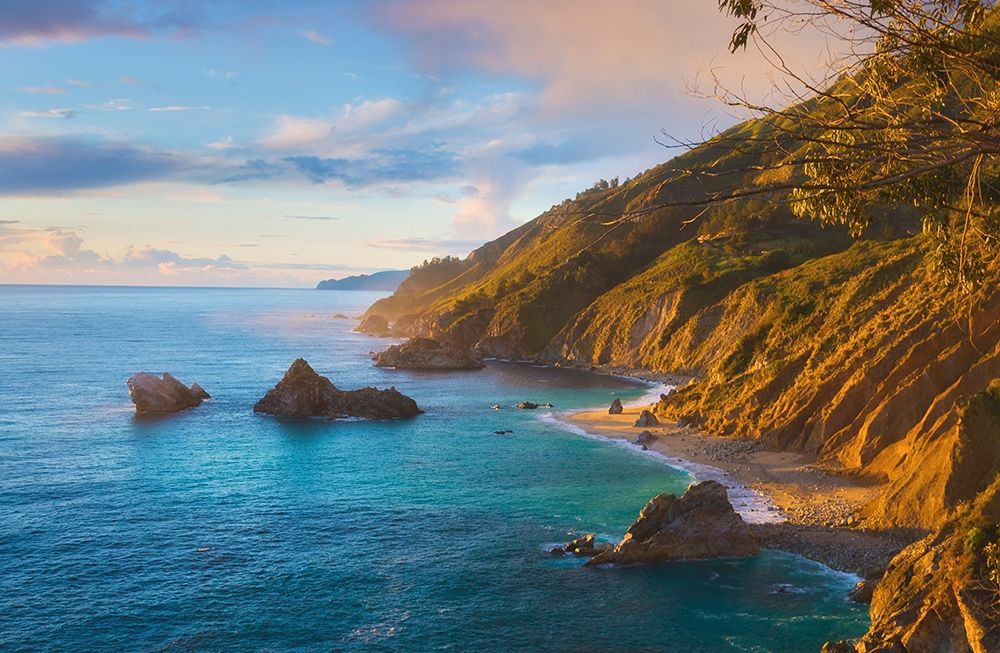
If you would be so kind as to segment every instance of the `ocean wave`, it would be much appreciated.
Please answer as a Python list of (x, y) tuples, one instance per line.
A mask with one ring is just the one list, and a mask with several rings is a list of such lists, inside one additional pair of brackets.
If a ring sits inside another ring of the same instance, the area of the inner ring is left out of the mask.
[(624, 448), (630, 452), (649, 457), (665, 464), (674, 469), (688, 473), (692, 478), (692, 482), (710, 480), (716, 481), (726, 487), (731, 504), (746, 522), (755, 524), (780, 523), (786, 521), (786, 517), (766, 494), (740, 484), (724, 471), (716, 467), (666, 455), (651, 449), (643, 449), (625, 439), (611, 438), (591, 433), (576, 425), (561, 419), (554, 415), (539, 415), (538, 420), (552, 425), (564, 431)]

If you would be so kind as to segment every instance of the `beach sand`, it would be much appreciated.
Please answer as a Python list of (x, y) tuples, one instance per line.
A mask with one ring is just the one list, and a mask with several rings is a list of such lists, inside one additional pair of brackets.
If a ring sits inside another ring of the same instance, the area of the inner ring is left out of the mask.
[(570, 413), (561, 416), (562, 420), (590, 434), (631, 442), (645, 429), (658, 437), (647, 447), (703, 479), (706, 475), (699, 472), (699, 466), (709, 466), (705, 471), (730, 488), (731, 497), (741, 495), (758, 496), (756, 510), (749, 510), (733, 501), (766, 547), (798, 553), (834, 568), (868, 578), (878, 577), (888, 562), (899, 550), (920, 535), (913, 532), (863, 530), (855, 527), (858, 509), (877, 495), (880, 486), (852, 477), (832, 474), (813, 467), (814, 458), (800, 453), (767, 451), (756, 441), (710, 436), (692, 427), (681, 427), (673, 422), (661, 422), (659, 426), (646, 428), (632, 426), (639, 414), (649, 404), (627, 405), (621, 415), (608, 415), (607, 410)]

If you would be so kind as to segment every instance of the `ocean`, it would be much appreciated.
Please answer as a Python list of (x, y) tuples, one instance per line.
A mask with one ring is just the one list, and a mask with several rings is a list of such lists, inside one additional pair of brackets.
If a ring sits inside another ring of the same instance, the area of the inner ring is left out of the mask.
[[(297, 290), (0, 286), (0, 651), (543, 651), (814, 652), (828, 639), (861, 635), (868, 625), (867, 609), (845, 598), (855, 579), (794, 555), (767, 551), (755, 559), (679, 562), (653, 567), (589, 569), (579, 559), (550, 557), (547, 548), (590, 531), (609, 541), (620, 538), (647, 500), (659, 492), (683, 492), (692, 475), (629, 448), (562, 429), (557, 412), (637, 400), (651, 389), (639, 382), (572, 370), (494, 362), (478, 372), (406, 372), (373, 368), (368, 353), (392, 343), (351, 332), (357, 317), (379, 293)], [(300, 355), (341, 388), (396, 386), (427, 412), (412, 420), (387, 422), (291, 420), (253, 414), (252, 406)], [(186, 383), (198, 382), (214, 397), (197, 409), (158, 419), (136, 419), (124, 383), (140, 370), (172, 373)], [(512, 404), (525, 400), (556, 404), (553, 410), (517, 411)]]

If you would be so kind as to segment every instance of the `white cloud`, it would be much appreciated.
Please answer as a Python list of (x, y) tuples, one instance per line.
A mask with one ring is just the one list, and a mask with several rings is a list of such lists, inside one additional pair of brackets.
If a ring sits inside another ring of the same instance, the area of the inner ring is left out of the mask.
[(332, 41), (326, 36), (315, 30), (306, 30), (301, 33), (305, 39), (311, 42), (322, 45), (331, 45)]
[(187, 111), (210, 110), (210, 106), (173, 105), (172, 105), (153, 107), (146, 110), (150, 112), (183, 112)]
[(66, 94), (66, 89), (56, 86), (48, 85), (50, 86), (24, 86), (16, 88), (17, 91), (22, 93), (33, 94), (59, 95)]

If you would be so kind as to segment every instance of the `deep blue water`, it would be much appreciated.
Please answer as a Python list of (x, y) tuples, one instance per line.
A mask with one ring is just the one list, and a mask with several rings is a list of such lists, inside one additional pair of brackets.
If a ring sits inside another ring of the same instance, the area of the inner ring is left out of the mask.
[[(410, 373), (372, 368), (367, 353), (389, 343), (350, 332), (355, 322), (330, 318), (335, 313), (357, 316), (378, 294), (310, 291), (22, 287), (0, 287), (0, 648), (6, 651), (381, 651), (816, 651), (825, 639), (861, 634), (867, 626), (866, 611), (844, 599), (851, 579), (789, 554), (765, 553), (755, 560), (676, 563), (654, 568), (584, 569), (578, 560), (549, 558), (545, 547), (584, 532), (620, 537), (647, 499), (662, 491), (681, 492), (691, 477), (620, 447), (560, 431), (529, 411), (490, 411), (491, 403), (552, 402), (560, 409), (606, 404), (615, 396), (633, 400), (648, 390), (628, 381), (578, 372), (497, 363), (473, 373)], [(343, 388), (394, 385), (428, 411), (412, 421), (375, 423), (282, 420), (251, 413), (252, 405), (299, 355)], [(138, 370), (165, 372), (204, 386), (214, 398), (196, 410), (157, 420), (136, 420), (123, 382)], [(493, 436), (496, 429), (513, 429), (511, 436)]]

